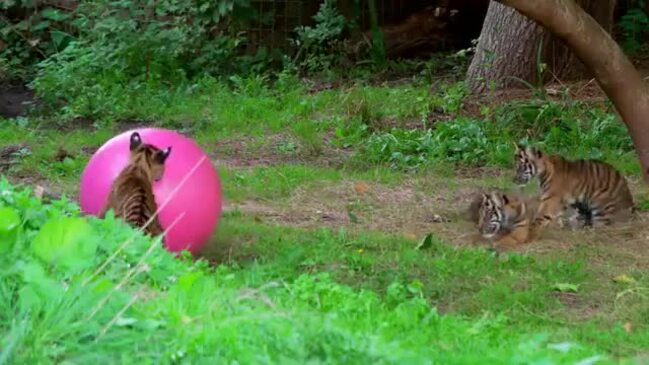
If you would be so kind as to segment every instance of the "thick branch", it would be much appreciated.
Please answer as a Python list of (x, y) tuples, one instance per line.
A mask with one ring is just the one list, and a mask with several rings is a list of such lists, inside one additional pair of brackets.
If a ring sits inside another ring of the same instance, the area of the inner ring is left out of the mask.
[(649, 92), (640, 75), (619, 46), (601, 26), (572, 0), (496, 0), (506, 5), (510, 6), (539, 23), (564, 41), (587, 67), (592, 70), (599, 85), (611, 100), (627, 126), (632, 138), (643, 169), (644, 180), (649, 184)]

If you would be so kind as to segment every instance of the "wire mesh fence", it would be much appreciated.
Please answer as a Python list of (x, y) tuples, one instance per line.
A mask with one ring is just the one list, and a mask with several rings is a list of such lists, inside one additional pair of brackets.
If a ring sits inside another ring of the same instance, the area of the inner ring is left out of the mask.
[[(290, 48), (291, 40), (295, 35), (295, 29), (300, 26), (308, 26), (314, 23), (312, 18), (317, 12), (324, 0), (252, 0), (251, 5), (256, 12), (256, 18), (250, 22), (247, 32), (250, 49), (256, 49), (263, 46), (271, 49), (276, 48), (286, 49)], [(366, 30), (370, 28), (370, 22), (369, 1), (374, 1), (377, 9), (377, 20), (379, 25), (394, 23), (404, 19), (414, 12), (436, 3), (434, 0), (339, 0), (339, 8), (342, 14), (349, 20), (355, 21), (360, 30)]]

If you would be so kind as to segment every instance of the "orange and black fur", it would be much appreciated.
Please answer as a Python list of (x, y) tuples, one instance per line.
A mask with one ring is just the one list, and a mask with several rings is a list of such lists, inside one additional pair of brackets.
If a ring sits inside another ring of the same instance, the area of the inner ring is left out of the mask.
[(540, 193), (539, 205), (533, 225), (534, 230), (542, 228), (571, 208), (576, 210), (583, 226), (602, 226), (630, 218), (635, 210), (632, 195), (625, 179), (613, 166), (598, 160), (580, 160), (570, 161), (558, 155), (548, 155), (539, 150), (532, 147), (522, 147), (517, 145), (516, 158), (516, 173), (513, 181), (520, 185), (525, 185), (535, 177), (539, 177)]
[[(100, 216), (104, 217), (109, 208), (114, 210), (115, 216), (122, 219), (133, 226), (142, 228), (153, 215), (157, 208), (152, 187), (154, 182), (162, 178), (164, 171), (164, 165), (171, 151), (171, 147), (162, 150), (150, 144), (143, 143), (139, 134), (135, 131), (130, 138), (130, 156), (129, 163), (113, 182), (107, 204)], [(153, 236), (162, 234), (163, 230), (156, 216), (144, 231)]]
[(471, 221), (476, 224), (482, 237), (492, 242), (497, 246), (510, 247), (529, 242), (532, 239), (530, 231), (531, 221), (527, 203), (523, 198), (514, 194), (508, 194), (498, 191), (492, 191), (490, 192), (477, 195), (470, 205), (469, 212)]

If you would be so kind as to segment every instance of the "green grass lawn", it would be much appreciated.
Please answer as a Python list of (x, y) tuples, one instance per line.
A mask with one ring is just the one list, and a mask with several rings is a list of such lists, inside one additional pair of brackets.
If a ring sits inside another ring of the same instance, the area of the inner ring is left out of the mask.
[[(0, 170), (12, 183), (28, 187), (43, 186), (48, 193), (76, 198), (79, 176), (93, 151), (119, 130), (149, 124), (178, 129), (194, 137), (212, 157), (223, 181), (226, 210), (213, 239), (203, 250), (200, 261), (174, 258), (155, 243), (141, 236), (110, 258), (135, 231), (116, 221), (88, 219), (88, 230), (78, 234), (96, 245), (96, 250), (86, 255), (37, 237), (48, 221), (75, 214), (78, 207), (58, 200), (47, 205), (5, 182), (0, 185), (0, 205), (15, 212), (22, 223), (18, 231), (3, 225), (0, 211), (0, 236), (14, 240), (1, 250), (0, 313), (0, 364), (168, 363), (173, 364), (253, 363), (454, 364), (569, 364), (644, 363), (649, 362), (649, 248), (644, 214), (629, 226), (593, 231), (551, 231), (541, 240), (502, 255), (468, 243), (473, 227), (461, 218), (471, 192), (488, 187), (511, 187), (512, 141), (536, 141), (548, 150), (576, 157), (604, 158), (626, 173), (639, 200), (643, 199), (637, 161), (624, 127), (610, 111), (571, 100), (535, 100), (464, 114), (458, 85), (430, 93), (428, 85), (354, 85), (311, 93), (301, 83), (272, 89), (251, 79), (232, 89), (207, 79), (191, 90), (123, 96), (110, 111), (87, 123), (64, 116), (55, 127), (51, 117), (0, 121), (0, 154), (7, 159)], [(40, 243), (60, 256), (49, 257), (36, 248)], [(431, 240), (421, 248), (420, 243), (430, 232)], [(71, 270), (64, 264), (70, 260), (78, 264)]]

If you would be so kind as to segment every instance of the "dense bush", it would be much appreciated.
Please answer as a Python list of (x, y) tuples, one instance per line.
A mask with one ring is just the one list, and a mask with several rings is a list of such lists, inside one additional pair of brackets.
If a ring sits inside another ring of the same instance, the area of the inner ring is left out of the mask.
[(621, 30), (623, 37), (621, 43), (625, 50), (633, 55), (647, 50), (647, 41), (649, 41), (649, 15), (646, 10), (646, 0), (633, 0), (628, 2), (631, 5), (627, 11), (621, 18), (617, 25)]
[(188, 2), (175, 0), (152, 3), (145, 3), (134, 1), (105, 1), (98, 2), (81, 2), (74, 12), (66, 15), (69, 23), (76, 27), (75, 35), (39, 64), (39, 72), (34, 84), (36, 90), (45, 102), (55, 106), (59, 102), (70, 102), (78, 98), (96, 98), (98, 94), (103, 95), (135, 91), (149, 86), (173, 88), (197, 76), (255, 72), (271, 61), (267, 55), (245, 56), (240, 54), (244, 38), (237, 33), (237, 24), (249, 18), (253, 13), (247, 0), (231, 0)]

